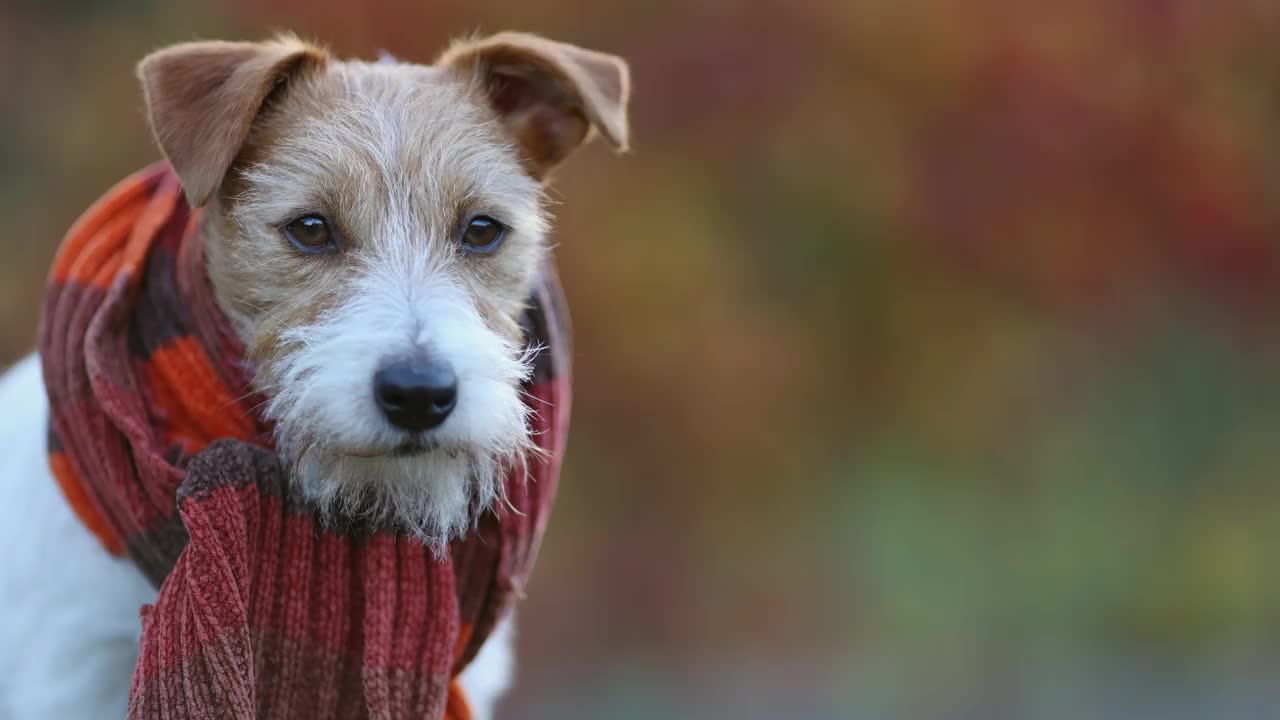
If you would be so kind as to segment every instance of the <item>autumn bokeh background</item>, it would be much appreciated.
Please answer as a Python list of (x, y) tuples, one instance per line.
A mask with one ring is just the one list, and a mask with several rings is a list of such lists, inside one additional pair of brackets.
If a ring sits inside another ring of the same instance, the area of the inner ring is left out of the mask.
[(1280, 158), (1280, 5), (1250, 0), (1087, 0), (1071, 3), (924, 0), (589, 3), (269, 0), (199, 3), (192, 0), (3, 0), (0, 12), (0, 356), (11, 361), (31, 347), (44, 270), (65, 227), (112, 182), (157, 157), (144, 129), (132, 64), (155, 46), (200, 37), (256, 38), (289, 27), (345, 53), (429, 60), (451, 36), (476, 30), (527, 29), (629, 57), (634, 73), (634, 153), (621, 159), (592, 146), (558, 175), (558, 254), (578, 334), (575, 426), (559, 504), (520, 621), (520, 684), (506, 707), (508, 718), (1248, 718), (1274, 715), (1280, 688)]

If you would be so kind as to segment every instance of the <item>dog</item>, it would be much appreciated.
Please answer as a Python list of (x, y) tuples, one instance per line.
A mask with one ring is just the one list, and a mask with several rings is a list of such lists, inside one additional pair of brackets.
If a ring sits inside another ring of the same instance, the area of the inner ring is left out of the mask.
[[(343, 61), (291, 35), (262, 42), (196, 42), (167, 47), (146, 57), (138, 67), (149, 125), (193, 207), (202, 207), (207, 273), (217, 304), (239, 336), (295, 491), (326, 514), (388, 521), (439, 549), (469, 530), (478, 511), (498, 502), (502, 469), (530, 449), (528, 417), (518, 389), (531, 370), (519, 323), (535, 272), (549, 251), (546, 183), (552, 169), (595, 134), (622, 151), (628, 144), (629, 67), (620, 58), (527, 34), (504, 33), (457, 41), (430, 66), (393, 60)], [(156, 600), (156, 591), (128, 560), (109, 556), (71, 510), (50, 473), (45, 448), (49, 410), (38, 358), (32, 354), (0, 380), (0, 599), (0, 718), (95, 718), (124, 716), (140, 632), (139, 607)], [(513, 671), (511, 620), (506, 619), (460, 678), (476, 717), (489, 718)]]

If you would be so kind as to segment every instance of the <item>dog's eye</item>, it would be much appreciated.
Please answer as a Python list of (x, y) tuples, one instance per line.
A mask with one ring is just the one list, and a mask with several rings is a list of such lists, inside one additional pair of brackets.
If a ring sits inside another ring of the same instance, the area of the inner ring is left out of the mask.
[(305, 215), (288, 223), (284, 228), (285, 235), (294, 245), (305, 252), (331, 252), (337, 250), (337, 246), (327, 222), (321, 217), (317, 215)]
[(470, 251), (484, 253), (494, 250), (501, 242), (507, 230), (502, 224), (490, 217), (481, 215), (471, 219), (463, 232), (462, 241), (464, 248)]

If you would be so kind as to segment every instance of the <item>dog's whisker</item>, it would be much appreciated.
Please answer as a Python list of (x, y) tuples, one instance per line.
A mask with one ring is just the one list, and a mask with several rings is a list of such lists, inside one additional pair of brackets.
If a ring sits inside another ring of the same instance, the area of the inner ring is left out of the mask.
[(245, 393), (222, 404), (218, 409), (220, 410), (224, 410), (245, 400), (253, 396), (259, 392), (256, 390), (250, 390)]
[(243, 419), (264, 406), (269, 404), (272, 400), (266, 399), (245, 410), (237, 419)]
[[(520, 396), (526, 399), (546, 406), (553, 409), (555, 406), (553, 402), (540, 398), (525, 390), (521, 389), (519, 392)], [(530, 412), (536, 414), (536, 410), (529, 408)]]
[(240, 298), (233, 298), (231, 299), (248, 307), (263, 313), (272, 319), (284, 325), (285, 321), (273, 313), (255, 304)]

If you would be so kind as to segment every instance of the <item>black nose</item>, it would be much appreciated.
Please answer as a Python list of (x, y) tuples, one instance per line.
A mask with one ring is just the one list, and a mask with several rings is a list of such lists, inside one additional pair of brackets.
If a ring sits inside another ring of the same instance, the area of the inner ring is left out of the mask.
[(377, 404), (391, 423), (406, 430), (423, 431), (441, 425), (455, 406), (457, 393), (457, 378), (451, 366), (446, 363), (423, 359), (396, 361), (386, 365), (374, 375), (374, 393)]

